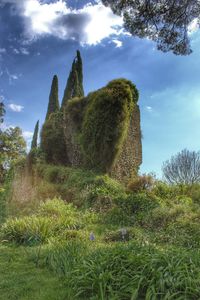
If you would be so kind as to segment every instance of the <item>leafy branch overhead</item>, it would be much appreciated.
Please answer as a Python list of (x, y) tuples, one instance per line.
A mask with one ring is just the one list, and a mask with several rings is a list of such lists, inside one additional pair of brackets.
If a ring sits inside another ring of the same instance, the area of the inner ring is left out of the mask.
[(149, 38), (157, 43), (157, 48), (165, 52), (171, 51), (177, 55), (189, 55), (192, 51), (190, 45), (189, 35), (188, 34), (190, 25), (194, 24), (199, 27), (200, 13), (200, 2), (197, 0), (124, 0), (101, 0), (105, 5), (110, 7), (115, 14), (123, 16), (125, 29), (129, 31), (133, 36), (137, 36), (141, 38)]

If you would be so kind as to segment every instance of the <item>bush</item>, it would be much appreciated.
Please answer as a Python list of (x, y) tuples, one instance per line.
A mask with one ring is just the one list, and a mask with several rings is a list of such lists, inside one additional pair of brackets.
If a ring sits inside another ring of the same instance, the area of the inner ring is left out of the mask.
[(126, 198), (116, 198), (115, 202), (117, 206), (121, 208), (127, 215), (131, 215), (133, 214), (149, 212), (151, 210), (160, 205), (160, 201), (157, 197), (150, 195), (146, 195), (145, 193), (135, 194), (131, 193), (127, 195)]
[(173, 203), (174, 199), (180, 196), (181, 197), (187, 196), (188, 192), (187, 194), (188, 186), (186, 185), (170, 185), (165, 183), (161, 181), (156, 181), (154, 186), (151, 192), (156, 196), (164, 200), (169, 200)]
[(136, 192), (149, 191), (153, 188), (155, 179), (150, 175), (145, 175), (144, 173), (144, 175), (134, 178), (130, 181), (128, 185), (128, 189), (133, 192)]
[(47, 165), (49, 166), (44, 167), (43, 173), (43, 177), (48, 181), (51, 183), (56, 183), (61, 184), (67, 181), (67, 180), (69, 176), (69, 169), (65, 167), (61, 166)]
[(17, 219), (10, 219), (6, 221), (6, 223), (2, 226), (1, 231), (2, 238), (12, 242), (17, 242), (15, 243), (22, 244), (31, 245), (33, 244), (46, 242), (49, 237), (53, 234), (53, 225), (50, 218), (44, 217), (39, 217), (34, 216), (30, 217), (25, 217)]
[(11, 241), (21, 244), (31, 245), (35, 243), (43, 243), (47, 242), (48, 238), (57, 235), (61, 235), (69, 230), (79, 229), (84, 226), (82, 217), (71, 204), (65, 204), (62, 200), (58, 199), (54, 199), (41, 204), (38, 210), (38, 214), (27, 217), (18, 218), (12, 219), (7, 220), (3, 225), (1, 231), (2, 238)]
[(158, 230), (158, 231), (162, 229), (167, 227), (170, 223), (174, 223), (179, 216), (187, 214), (186, 213), (187, 209), (182, 205), (175, 205), (171, 207), (167, 206), (161, 206), (154, 209), (147, 215), (143, 219), (141, 224), (146, 227), (149, 228)]
[(119, 207), (115, 206), (109, 210), (102, 216), (101, 220), (103, 224), (110, 224), (120, 226), (130, 226), (134, 224), (135, 222), (135, 216), (133, 215), (127, 214), (125, 210)]
[(200, 184), (194, 184), (187, 187), (187, 195), (192, 198), (192, 199), (195, 203), (200, 204)]

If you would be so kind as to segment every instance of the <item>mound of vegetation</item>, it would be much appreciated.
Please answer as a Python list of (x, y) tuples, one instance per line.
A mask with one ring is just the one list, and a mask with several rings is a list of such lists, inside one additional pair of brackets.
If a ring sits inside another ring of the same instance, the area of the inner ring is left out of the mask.
[[(57, 295), (57, 299), (61, 300), (64, 294), (67, 299), (83, 300), (92, 299), (200, 299), (199, 272), (200, 268), (199, 261), (200, 233), (199, 225), (200, 215), (200, 206), (198, 194), (200, 195), (200, 186), (196, 184), (192, 186), (173, 186), (157, 181), (148, 175), (137, 178), (130, 182), (127, 188), (105, 175), (100, 175), (93, 172), (53, 165), (40, 164), (33, 170), (31, 183), (32, 189), (36, 191), (31, 201), (25, 201), (24, 206), (20, 206), (20, 202), (15, 199), (20, 195), (16, 192), (19, 176), (15, 177), (10, 200), (7, 204), (7, 213), (12, 205), (12, 213), (1, 226), (0, 230), (1, 246), (4, 252), (13, 253), (26, 253), (25, 257), (20, 259), (16, 271), (24, 267), (25, 259), (30, 268), (31, 272), (40, 272), (45, 269), (51, 278), (57, 278), (60, 282), (62, 289)], [(13, 279), (7, 275), (7, 285), (11, 284)], [(32, 202), (36, 203), (33, 210), (28, 210)], [(38, 299), (46, 299), (42, 291)], [(17, 293), (17, 286), (14, 285), (13, 293)], [(4, 274), (8, 274), (3, 263)], [(3, 287), (4, 294), (7, 289)]]

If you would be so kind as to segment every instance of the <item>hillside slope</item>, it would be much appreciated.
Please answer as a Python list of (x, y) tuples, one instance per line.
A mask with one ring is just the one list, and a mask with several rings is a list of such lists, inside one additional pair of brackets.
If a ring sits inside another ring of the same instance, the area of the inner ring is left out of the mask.
[[(196, 196), (183, 187), (171, 187), (158, 181), (151, 189), (140, 192), (132, 192), (111, 178), (83, 170), (47, 165), (39, 165), (30, 178), (23, 174), (15, 176), (7, 206), (8, 217), (1, 227), (1, 248), (0, 265), (2, 272), (1, 289), (5, 299), (56, 299), (60, 300), (65, 299), (139, 299), (200, 299), (200, 262), (199, 258), (200, 234), (199, 220), (200, 216), (200, 205)], [(21, 183), (26, 179), (27, 180), (24, 189)]]

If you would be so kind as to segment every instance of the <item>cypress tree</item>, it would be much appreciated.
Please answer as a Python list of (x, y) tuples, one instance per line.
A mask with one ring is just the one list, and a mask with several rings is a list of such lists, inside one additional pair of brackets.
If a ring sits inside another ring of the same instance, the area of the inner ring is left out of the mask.
[(73, 88), (76, 84), (77, 87), (78, 83), (75, 81), (77, 80), (76, 71), (76, 63), (75, 58), (72, 64), (72, 67), (68, 78), (66, 87), (65, 89), (63, 98), (62, 103), (62, 107), (66, 104), (68, 100), (72, 98), (74, 94), (73, 89)]
[(84, 95), (83, 80), (83, 67), (81, 55), (79, 50), (77, 50), (77, 70), (79, 83), (80, 95), (82, 98)]
[(58, 90), (58, 79), (57, 75), (54, 75), (52, 82), (51, 89), (49, 97), (48, 109), (47, 110), (46, 119), (44, 120), (48, 120), (49, 117), (51, 113), (53, 113), (59, 111), (59, 107)]
[(66, 87), (65, 89), (63, 98), (62, 103), (62, 108), (63, 108), (69, 99), (76, 97), (80, 97), (84, 96), (83, 83), (83, 72), (82, 61), (80, 51), (77, 51), (77, 55), (72, 64), (72, 67), (68, 78)]
[(38, 137), (39, 125), (39, 120), (38, 120), (35, 126), (33, 137), (31, 145), (31, 150), (32, 150), (36, 148), (37, 148), (37, 141)]

